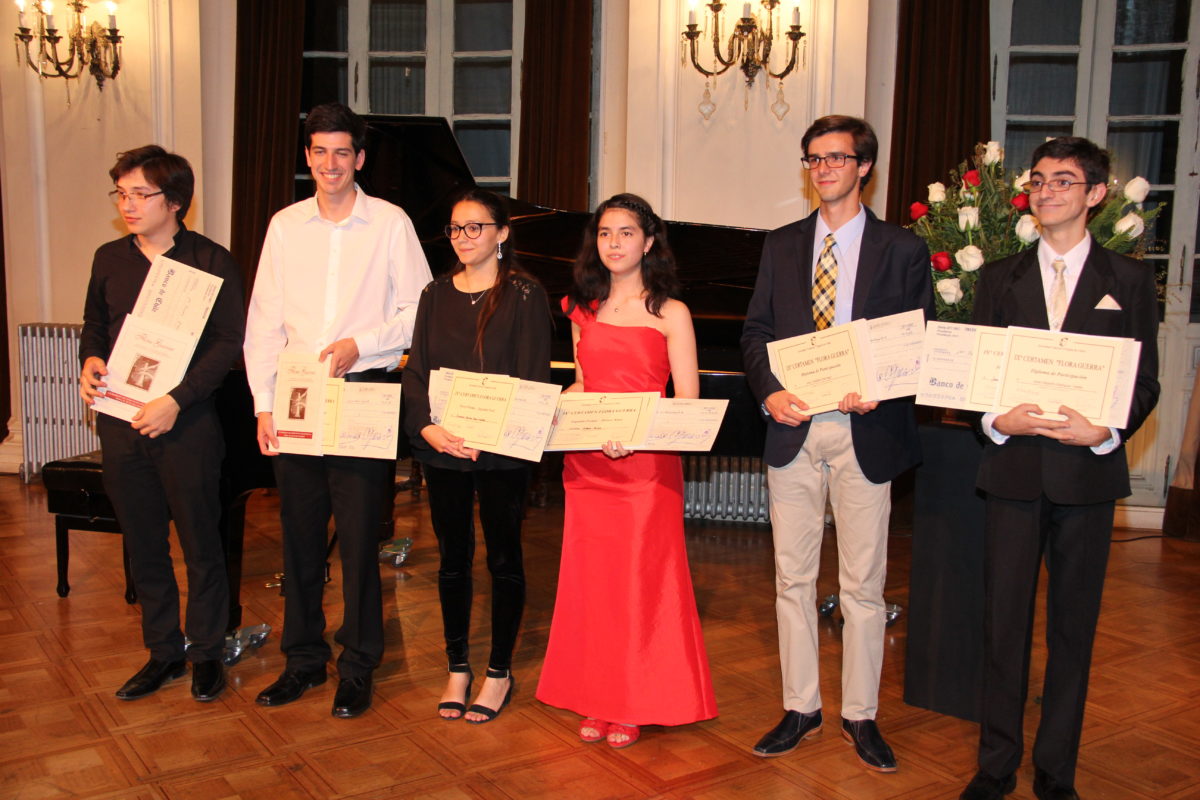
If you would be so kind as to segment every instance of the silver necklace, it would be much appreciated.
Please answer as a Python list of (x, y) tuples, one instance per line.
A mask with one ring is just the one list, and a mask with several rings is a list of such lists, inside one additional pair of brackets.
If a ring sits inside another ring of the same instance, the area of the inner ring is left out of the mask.
[(472, 306), (476, 305), (483, 297), (483, 295), (492, 287), (488, 287), (480, 291), (478, 295), (472, 296), (469, 292), (468, 295)]

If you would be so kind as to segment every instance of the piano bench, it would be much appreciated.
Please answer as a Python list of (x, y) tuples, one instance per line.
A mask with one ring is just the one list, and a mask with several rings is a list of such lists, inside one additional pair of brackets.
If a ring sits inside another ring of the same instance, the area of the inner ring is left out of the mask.
[[(100, 450), (47, 463), (42, 467), (42, 479), (47, 492), (47, 510), (55, 516), (55, 526), (57, 569), (57, 595), (65, 598), (71, 590), (67, 579), (69, 559), (69, 530), (81, 530), (122, 534), (111, 503), (104, 490)], [(130, 571), (128, 553), (122, 541), (125, 582), (125, 599), (130, 605), (138, 602)]]

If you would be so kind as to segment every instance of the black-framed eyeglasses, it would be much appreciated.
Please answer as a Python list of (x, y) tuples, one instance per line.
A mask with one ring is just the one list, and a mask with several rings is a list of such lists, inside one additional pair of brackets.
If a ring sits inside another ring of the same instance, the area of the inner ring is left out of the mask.
[(108, 197), (115, 203), (119, 203), (123, 202), (127, 199), (131, 199), (136, 203), (143, 203), (149, 198), (164, 194), (162, 190), (150, 193), (136, 192), (137, 191), (127, 193), (119, 189), (115, 189), (107, 193)]
[(827, 167), (836, 169), (844, 166), (847, 159), (853, 159), (860, 162), (864, 159), (854, 155), (839, 153), (833, 153), (823, 156), (808, 156), (802, 157), (801, 161), (804, 169), (810, 170), (819, 166), (823, 160)]
[(451, 224), (445, 226), (444, 233), (448, 238), (453, 239), (458, 238), (460, 232), (464, 233), (468, 239), (475, 239), (480, 236), (485, 226), (498, 226), (498, 223), (492, 222), (478, 223), (480, 222), (469, 222), (462, 226)]
[(1023, 184), (1023, 189), (1031, 194), (1035, 194), (1041, 191), (1044, 187), (1048, 187), (1052, 192), (1059, 193), (1066, 192), (1074, 185), (1087, 185), (1087, 181), (1073, 181), (1063, 178), (1048, 180), (1034, 179)]

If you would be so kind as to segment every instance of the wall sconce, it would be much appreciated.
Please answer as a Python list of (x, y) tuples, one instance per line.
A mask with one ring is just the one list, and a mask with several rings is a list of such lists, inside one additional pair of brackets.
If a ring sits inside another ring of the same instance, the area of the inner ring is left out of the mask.
[[(119, 35), (116, 19), (117, 3), (107, 2), (107, 28), (94, 21), (89, 26), (86, 15), (87, 5), (81, 0), (67, 0), (66, 29), (60, 29), (51, 0), (28, 3), (24, 0), (15, 0), (18, 11), (18, 31), (15, 35), (18, 63), (20, 63), (22, 45), (27, 65), (41, 77), (79, 78), (86, 67), (102, 91), (105, 79), (115, 79), (120, 69), (120, 44), (123, 38)], [(67, 51), (64, 57), (60, 57), (58, 46), (66, 38)]]
[[(682, 41), (686, 42), (692, 66), (706, 77), (704, 94), (698, 109), (705, 120), (709, 119), (717, 108), (711, 97), (711, 79), (725, 72), (736, 64), (745, 77), (748, 92), (760, 71), (778, 81), (776, 99), (769, 109), (781, 121), (791, 107), (784, 101), (783, 80), (796, 66), (800, 41), (806, 34), (801, 30), (799, 6), (793, 6), (790, 27), (785, 31), (778, 17), (779, 0), (760, 0), (762, 10), (757, 17), (752, 13), (752, 2), (743, 2), (741, 17), (723, 45), (721, 29), (723, 2), (709, 2), (708, 29), (712, 31), (713, 61), (711, 70), (701, 65), (697, 55), (697, 43), (703, 33), (697, 24), (697, 16), (693, 1), (686, 27), (681, 33)], [(789, 48), (787, 64), (777, 72), (770, 68), (771, 51), (776, 46)]]

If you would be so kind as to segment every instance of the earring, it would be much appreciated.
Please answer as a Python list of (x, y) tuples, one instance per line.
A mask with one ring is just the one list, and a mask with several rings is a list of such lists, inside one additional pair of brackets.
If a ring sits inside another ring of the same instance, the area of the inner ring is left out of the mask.
[(497, 247), (497, 260), (502, 260), (504, 257), (502, 249), (502, 244), (498, 242)]

